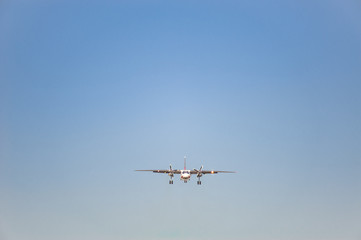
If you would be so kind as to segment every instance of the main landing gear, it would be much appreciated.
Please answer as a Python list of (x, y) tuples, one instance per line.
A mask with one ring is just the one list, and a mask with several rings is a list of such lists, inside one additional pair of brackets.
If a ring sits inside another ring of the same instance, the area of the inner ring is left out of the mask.
[(169, 184), (173, 184), (173, 179), (174, 175), (171, 173), (169, 173), (170, 178), (169, 183)]
[(169, 174), (168, 174), (170, 178), (169, 183), (169, 184), (173, 184), (173, 179), (174, 175), (171, 173)]
[(169, 183), (169, 184), (173, 184), (173, 182), (174, 172), (171, 165), (170, 165), (169, 169), (169, 173), (168, 174), (170, 178)]
[(197, 179), (198, 177), (197, 185), (201, 185), (201, 181), (200, 178), (202, 177), (203, 173), (202, 171), (203, 167), (202, 165), (199, 170), (195, 169), (193, 170), (197, 172)]
[(200, 177), (202, 176), (198, 176), (198, 178), (197, 185), (201, 185), (201, 182)]

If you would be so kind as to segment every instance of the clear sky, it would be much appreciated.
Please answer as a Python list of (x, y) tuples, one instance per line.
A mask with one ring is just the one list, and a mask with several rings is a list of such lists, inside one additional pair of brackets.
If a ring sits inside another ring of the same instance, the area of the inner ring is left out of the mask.
[[(113, 240), (117, 239), (186, 240), (240, 239), (253, 240), (361, 240), (361, 4), (358, 0), (303, 1), (90, 1), (2, 0), (0, 4), (0, 240)], [(175, 178), (174, 185), (168, 185), (168, 175), (136, 172), (135, 169), (167, 169), (170, 163), (175, 168), (183, 168), (183, 155), (188, 157), (187, 167), (223, 170), (236, 170), (236, 174), (221, 174), (202, 177), (202, 186), (197, 186), (194, 176), (186, 185)]]

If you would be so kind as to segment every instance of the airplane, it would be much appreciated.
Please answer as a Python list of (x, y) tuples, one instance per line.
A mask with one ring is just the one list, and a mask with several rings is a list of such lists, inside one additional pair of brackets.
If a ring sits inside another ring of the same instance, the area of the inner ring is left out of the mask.
[(208, 170), (203, 170), (203, 165), (201, 166), (199, 170), (198, 169), (188, 170), (186, 168), (186, 157), (184, 157), (184, 170), (173, 170), (171, 164), (168, 170), (134, 170), (137, 171), (150, 171), (156, 173), (167, 173), (170, 178), (169, 183), (169, 184), (173, 184), (173, 180), (174, 174), (180, 174), (180, 180), (185, 182), (186, 183), (189, 181), (192, 174), (195, 174), (198, 179), (197, 184), (197, 185), (201, 185), (201, 181), (200, 179), (204, 174), (208, 174), (227, 173), (236, 173), (233, 171), (228, 171)]

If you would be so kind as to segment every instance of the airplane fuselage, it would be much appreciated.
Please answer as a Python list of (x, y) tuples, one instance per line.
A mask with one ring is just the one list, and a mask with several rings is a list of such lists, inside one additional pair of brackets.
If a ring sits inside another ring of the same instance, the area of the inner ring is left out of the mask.
[(190, 175), (191, 177), (190, 170), (181, 170), (180, 179), (181, 180), (185, 182), (185, 183), (190, 180)]

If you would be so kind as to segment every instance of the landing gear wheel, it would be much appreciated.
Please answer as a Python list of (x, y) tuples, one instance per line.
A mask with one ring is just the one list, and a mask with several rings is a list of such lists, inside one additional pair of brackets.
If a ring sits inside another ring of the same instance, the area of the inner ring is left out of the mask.
[(199, 176), (197, 183), (197, 185), (201, 185), (201, 181)]
[(173, 184), (173, 180), (169, 180), (169, 184)]

